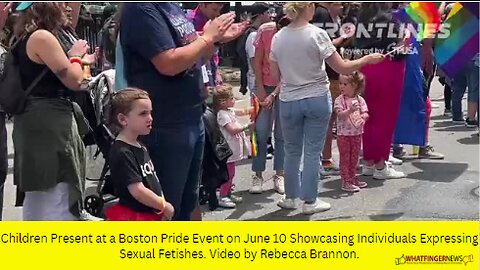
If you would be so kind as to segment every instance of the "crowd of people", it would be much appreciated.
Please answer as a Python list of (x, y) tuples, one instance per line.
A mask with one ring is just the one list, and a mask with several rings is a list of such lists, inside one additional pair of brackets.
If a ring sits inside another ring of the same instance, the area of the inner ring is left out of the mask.
[[(395, 15), (402, 4), (382, 3), (343, 4), (332, 2), (289, 2), (273, 11), (270, 5), (259, 2), (250, 7), (249, 21), (237, 22), (234, 13), (221, 14), (223, 2), (199, 3), (196, 9), (186, 12), (175, 2), (122, 3), (117, 15), (112, 45), (116, 43), (115, 69), (118, 92), (111, 99), (110, 123), (119, 131), (108, 158), (112, 179), (119, 201), (104, 212), (107, 220), (201, 220), (199, 186), (208, 182), (218, 194), (218, 207), (233, 208), (243, 200), (233, 193), (236, 163), (252, 156), (250, 194), (262, 194), (266, 180), (273, 180), (275, 192), (283, 195), (277, 206), (286, 209), (296, 209), (301, 199), (303, 213), (312, 214), (331, 209), (331, 205), (317, 197), (320, 175), (340, 174), (342, 191), (357, 192), (369, 185), (356, 175), (362, 157), (363, 161), (362, 174), (380, 180), (403, 178), (405, 174), (393, 168), (405, 156), (401, 146), (407, 142), (398, 139), (398, 118), (404, 108), (402, 98), (408, 78), (420, 74), (418, 85), (424, 93), (419, 98), (426, 124), (422, 133), (418, 158), (442, 159), (444, 155), (434, 152), (428, 141), (428, 122), (431, 111), (429, 88), (436, 69), (432, 57), (433, 39), (426, 39), (421, 45), (421, 56), (414, 56), (396, 48), (408, 47), (415, 43)], [(26, 85), (36, 81), (24, 111), (13, 118), (14, 180), (20, 194), (24, 220), (63, 220), (96, 219), (87, 214), (83, 202), (85, 187), (85, 146), (81, 139), (89, 129), (82, 111), (71, 97), (82, 88), (85, 66), (98, 61), (102, 54), (77, 37), (73, 31), (81, 5), (72, 3), (22, 2), (15, 7), (10, 3), (0, 5), (2, 25), (12, 11), (18, 12), (14, 35), (17, 41), (11, 50), (17, 59), (21, 78)], [(478, 55), (456, 78), (440, 77), (445, 87), (446, 113), (455, 122), (478, 128)], [(236, 42), (242, 66), (242, 92), (259, 101), (260, 108), (236, 109), (232, 86), (223, 82), (219, 67), (218, 48), (229, 42)], [(2, 150), (0, 161), (3, 184), (7, 169), (6, 134), (4, 113), (0, 115)], [(370, 35), (360, 37), (344, 31), (340, 26), (346, 22), (374, 26), (367, 29)], [(273, 178), (265, 179), (269, 138), (274, 142)], [(464, 119), (460, 101), (468, 87), (468, 116)], [(206, 164), (214, 164), (216, 181), (205, 179)], [(333, 161), (332, 144), (336, 135), (340, 156), (339, 162)], [(379, 30), (382, 24), (392, 25), (393, 37)], [(237, 119), (241, 116), (250, 116), (250, 122), (244, 126)], [(253, 155), (248, 134), (255, 134)], [(444, 15), (449, 9), (443, 3), (438, 13)], [(210, 125), (208, 116), (213, 112), (214, 125)], [(346, 47), (356, 54), (345, 55)], [(413, 57), (421, 57), (423, 61), (413, 61)]]

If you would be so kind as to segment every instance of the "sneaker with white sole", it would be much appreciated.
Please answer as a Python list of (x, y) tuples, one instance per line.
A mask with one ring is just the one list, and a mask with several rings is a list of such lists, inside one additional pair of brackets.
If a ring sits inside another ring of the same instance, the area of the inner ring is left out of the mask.
[(235, 208), (236, 206), (236, 204), (228, 197), (221, 197), (220, 199), (219, 197), (218, 204), (219, 206), (225, 208)]
[(463, 125), (465, 124), (465, 120), (464, 119), (460, 120), (460, 119), (457, 120), (453, 119), (452, 122), (453, 125)]
[(396, 165), (402, 165), (403, 163), (404, 162), (400, 159), (396, 158), (392, 155), (390, 155), (389, 158), (389, 160), (388, 160), (391, 164)]
[(479, 122), (476, 120), (475, 119), (471, 120), (467, 117), (465, 121), (465, 126), (469, 128), (477, 128), (479, 126)]
[(367, 176), (373, 176), (375, 171), (375, 167), (374, 166), (370, 166), (364, 165), (362, 167), (362, 175)]
[(418, 158), (423, 159), (427, 159), (440, 160), (444, 159), (444, 155), (435, 151), (433, 147), (430, 145), (428, 145), (424, 147), (420, 147), (419, 150)]
[(340, 170), (339, 168), (332, 159), (327, 159), (329, 160), (322, 160), (321, 163), (322, 161), (321, 172), (320, 170), (321, 175), (328, 176), (340, 175)]
[(325, 211), (326, 211), (332, 208), (331, 207), (330, 203), (325, 202), (317, 198), (315, 202), (316, 203), (310, 204), (304, 203), (303, 206), (303, 214), (309, 215)]
[(278, 175), (274, 175), (273, 177), (274, 189), (276, 192), (283, 195), (285, 193), (284, 182), (284, 176)]
[(291, 199), (284, 197), (276, 204), (281, 208), (286, 209), (295, 209), (297, 208), (296, 204), (295, 199)]
[(369, 185), (366, 182), (360, 181), (358, 177), (355, 177), (353, 180), (353, 185), (354, 185), (360, 188), (365, 188)]
[(393, 169), (393, 167), (389, 165), (385, 165), (383, 169), (381, 170), (375, 169), (375, 171), (373, 175), (373, 179), (379, 180), (394, 179), (404, 178), (405, 176), (406, 175), (402, 172), (397, 171)]
[(249, 193), (254, 194), (261, 194), (263, 191), (263, 178), (257, 176), (257, 175), (253, 175), (255, 176), (252, 176), (252, 185), (250, 189), (249, 188)]
[(97, 217), (92, 215), (85, 210), (81, 210), (79, 219), (82, 221), (104, 221), (104, 219), (102, 218)]
[(345, 183), (344, 185), (343, 183), (342, 189), (343, 191), (350, 192), (356, 192), (360, 191), (360, 188), (359, 187), (354, 185), (350, 183)]

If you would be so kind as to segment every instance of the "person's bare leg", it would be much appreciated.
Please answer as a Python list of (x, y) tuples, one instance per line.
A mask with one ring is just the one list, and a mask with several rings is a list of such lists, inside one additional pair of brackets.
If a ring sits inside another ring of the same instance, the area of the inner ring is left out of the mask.
[(325, 160), (331, 160), (332, 158), (332, 151), (333, 133), (333, 128), (331, 124), (330, 124), (328, 128), (328, 130), (326, 136), (324, 147), (322, 154), (322, 161)]
[(375, 163), (375, 168), (378, 170), (382, 170), (385, 166), (385, 160), (380, 160), (379, 162)]
[(468, 106), (467, 113), (469, 120), (471, 120), (472, 121), (477, 119), (478, 109), (478, 103), (476, 102), (468, 102)]
[(364, 160), (364, 165), (368, 167), (373, 167), (375, 164), (376, 163), (372, 160)]

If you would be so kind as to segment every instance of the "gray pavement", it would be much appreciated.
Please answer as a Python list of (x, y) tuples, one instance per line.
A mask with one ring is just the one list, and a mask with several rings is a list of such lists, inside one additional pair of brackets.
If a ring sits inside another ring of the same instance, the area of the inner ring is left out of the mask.
[[(340, 190), (340, 176), (332, 176), (319, 182), (319, 196), (332, 204), (332, 210), (309, 216), (303, 215), (300, 210), (290, 211), (282, 210), (275, 205), (281, 196), (272, 192), (273, 182), (269, 181), (263, 186), (267, 191), (259, 195), (251, 195), (247, 192), (252, 174), (250, 159), (238, 164), (235, 182), (237, 194), (243, 196), (244, 202), (229, 210), (219, 208), (214, 211), (204, 210), (204, 220), (479, 220), (479, 142), (476, 129), (468, 129), (463, 126), (452, 126), (450, 119), (443, 117), (443, 89), (434, 78), (431, 92), (431, 96), (437, 108), (433, 109), (430, 131), (430, 141), (437, 151), (446, 155), (445, 160), (436, 161), (430, 160), (410, 160), (397, 168), (407, 174), (407, 179), (376, 181), (364, 176), (363, 180), (368, 182), (369, 187), (359, 193), (349, 194)], [(6, 186), (4, 220), (21, 220), (21, 208), (14, 207), (15, 192), (12, 173), (13, 157), (13, 145), (9, 140), (10, 168)], [(90, 177), (97, 177), (99, 168), (103, 161), (90, 159), (88, 173)], [(237, 106), (241, 107), (248, 106), (250, 100), (245, 96), (237, 94)], [(270, 169), (265, 174), (266, 180), (273, 175), (271, 159), (266, 166)], [(334, 158), (338, 161), (338, 153), (334, 141)], [(89, 183), (89, 192), (93, 191), (92, 183)], [(94, 153), (94, 149), (89, 149), (90, 156)], [(7, 127), (11, 135), (11, 123)]]

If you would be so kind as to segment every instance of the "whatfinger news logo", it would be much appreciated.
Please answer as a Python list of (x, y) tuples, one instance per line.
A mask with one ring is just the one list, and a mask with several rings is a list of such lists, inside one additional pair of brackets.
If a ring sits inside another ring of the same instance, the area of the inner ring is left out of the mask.
[(466, 255), (408, 255), (404, 254), (400, 257), (395, 259), (395, 265), (416, 264), (455, 264), (459, 265), (462, 264), (466, 266), (469, 263), (474, 263), (474, 254)]

